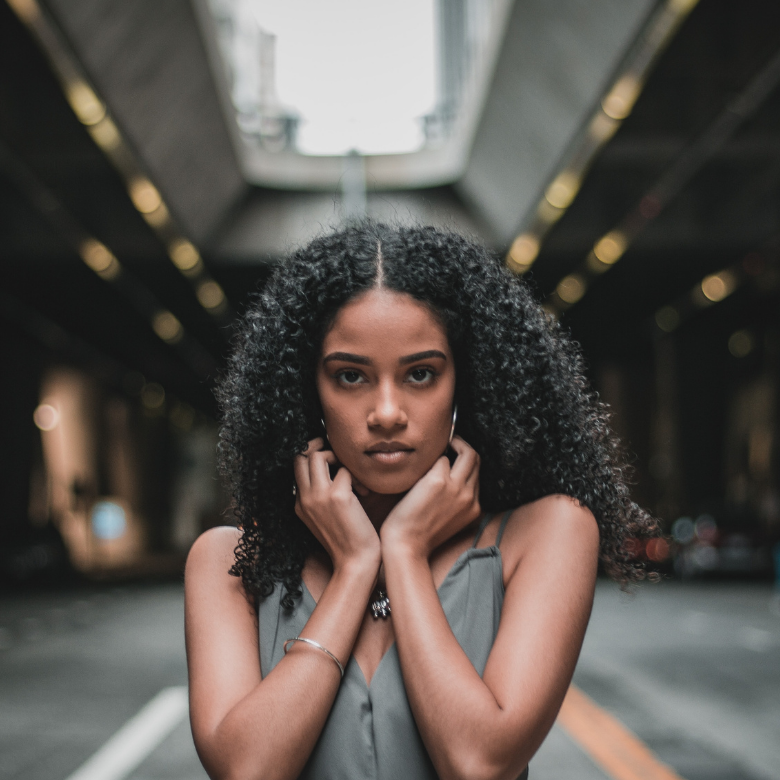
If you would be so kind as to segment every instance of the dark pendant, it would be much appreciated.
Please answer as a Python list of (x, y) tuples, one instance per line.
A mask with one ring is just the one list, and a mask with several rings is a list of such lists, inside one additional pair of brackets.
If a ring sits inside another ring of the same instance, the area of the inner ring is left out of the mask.
[(371, 603), (372, 614), (375, 619), (381, 618), (385, 619), (391, 615), (390, 601), (386, 592), (380, 590), (376, 592), (377, 596)]

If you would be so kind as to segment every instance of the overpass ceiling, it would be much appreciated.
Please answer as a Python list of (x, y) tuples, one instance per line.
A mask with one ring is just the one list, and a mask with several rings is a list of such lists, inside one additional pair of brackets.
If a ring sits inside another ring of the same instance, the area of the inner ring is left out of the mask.
[(373, 189), (402, 189), (451, 183), (462, 175), (512, 6), (512, 0), (401, 0), (391, 5), (344, 0), (323, 4), (315, 0), (292, 0), (283, 4), (262, 0), (196, 0), (201, 26), (237, 155), (246, 178), (255, 185), (297, 189), (337, 189), (344, 172), (341, 157), (353, 151), (364, 156), (365, 176)]
[[(780, 238), (780, 5), (756, 1), (736, 5), (726, 0), (710, 0), (699, 4), (660, 61), (631, 114), (595, 162), (573, 204), (549, 232), (528, 277), (543, 299), (555, 298), (555, 287), (569, 274), (583, 274), (587, 289), (582, 299), (565, 311), (564, 320), (582, 340), (590, 355), (632, 355), (639, 341), (648, 345), (658, 333), (653, 315), (669, 304), (703, 322), (713, 323), (723, 315), (732, 330), (750, 325), (752, 316), (777, 305)], [(735, 293), (716, 307), (691, 307), (690, 292), (708, 275), (735, 266), (739, 286)], [(631, 236), (623, 256), (604, 273), (588, 274), (588, 257), (599, 240), (618, 228)]]
[[(160, 340), (128, 294), (86, 268), (63, 227), (62, 214), (107, 245), (137, 282), (180, 320), (191, 340), (218, 366), (230, 331), (202, 308), (189, 281), (172, 265), (164, 239), (141, 216), (128, 195), (127, 184), (74, 115), (39, 44), (3, 1), (0, 5), (0, 259), (3, 265), (2, 318), (37, 341), (48, 326), (70, 335), (73, 354), (145, 373), (208, 411), (208, 379), (179, 347)], [(48, 0), (43, 7), (110, 110), (132, 152), (157, 186), (182, 230), (200, 247), (206, 265), (237, 310), (282, 250), (341, 219), (344, 205), (339, 192), (282, 190), (248, 184), (237, 153), (197, 11), (188, 1)], [(419, 220), (464, 227), (504, 252), (533, 212), (571, 144), (609, 86), (652, 7), (647, 2), (570, 1), (556, 20), (542, 0), (519, 0), (513, 6), (465, 171), (457, 181), (435, 187), (367, 192), (367, 212), (398, 221)], [(660, 58), (630, 116), (594, 160), (575, 200), (544, 237), (539, 255), (527, 276), (542, 298), (549, 298), (562, 278), (581, 269), (595, 241), (620, 224), (669, 171), (686, 167), (690, 152), (769, 65), (780, 48), (780, 8), (771, 0), (709, 0), (698, 4)], [(629, 355), (646, 334), (655, 310), (683, 295), (700, 279), (757, 251), (772, 259), (780, 229), (780, 97), (772, 87), (721, 144), (709, 150), (660, 212), (632, 240), (623, 257), (608, 272), (589, 280), (586, 295), (562, 315), (592, 356)], [(749, 283), (721, 306), (748, 311), (755, 301)]]
[[(459, 223), (464, 212), (491, 244), (503, 249), (514, 235), (569, 144), (602, 95), (655, 5), (654, 0), (561, 0), (553, 5), (543, 0), (450, 0), (439, 5), (440, 70), (430, 124), (432, 135), (418, 152), (366, 156), (363, 161), (369, 191), (451, 186), (462, 208), (454, 210), (454, 223)], [(111, 114), (187, 234), (199, 246), (210, 241), (247, 199), (252, 202), (253, 187), (322, 190), (336, 194), (347, 178), (342, 157), (299, 154), (284, 148), (271, 152), (242, 132), (218, 43), (219, 31), (231, 27), (230, 18), (217, 25), (209, 8), (238, 9), (263, 4), (250, 0), (138, 0), (42, 0), (42, 7)], [(267, 247), (258, 246), (258, 260), (270, 254)], [(677, 7), (695, 0), (670, 0)], [(367, 101), (361, 97), (355, 115)]]

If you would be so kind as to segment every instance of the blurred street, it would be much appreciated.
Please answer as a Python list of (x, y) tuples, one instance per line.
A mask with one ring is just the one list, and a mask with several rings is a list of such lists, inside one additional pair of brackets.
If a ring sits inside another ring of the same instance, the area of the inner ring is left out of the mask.
[[(687, 780), (743, 780), (780, 778), (780, 619), (768, 585), (743, 583), (715, 583), (643, 585), (634, 595), (622, 594), (616, 586), (601, 582), (574, 683), (634, 732), (659, 758)], [(542, 775), (540, 766), (538, 777), (586, 777), (575, 772)], [(541, 764), (545, 753), (544, 747), (536, 763)]]
[[(766, 585), (713, 583), (646, 585), (630, 596), (602, 581), (574, 684), (637, 735), (661, 760), (686, 780), (769, 780), (780, 777), (780, 616), (773, 608), (771, 588)], [(163, 689), (186, 685), (183, 633), (182, 587), (174, 583), (3, 597), (0, 603), (0, 780), (65, 780), (86, 763), (120, 728)], [(205, 777), (192, 744), (185, 710), (170, 724), (171, 734), (149, 752), (141, 746), (132, 761), (137, 766), (126, 776), (135, 780), (194, 780)], [(602, 780), (608, 776), (558, 724), (531, 764), (533, 780)]]
[[(183, 588), (169, 584), (55, 594), (5, 597), (0, 608), (2, 651), (0, 663), (0, 774), (4, 780), (15, 778), (67, 778), (164, 687), (187, 685), (183, 635)], [(205, 778), (193, 748), (186, 717), (161, 746), (143, 761), (132, 778)]]

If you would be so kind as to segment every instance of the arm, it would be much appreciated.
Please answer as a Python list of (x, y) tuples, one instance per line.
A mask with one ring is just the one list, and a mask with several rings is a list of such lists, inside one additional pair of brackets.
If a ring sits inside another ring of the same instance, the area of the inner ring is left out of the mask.
[(428, 562), (429, 552), (416, 533), (405, 533), (400, 524), (382, 531), (382, 550), (398, 651), (410, 704), (421, 734), (439, 775), (443, 778), (516, 778), (551, 728), (572, 676), (590, 612), (597, 565), (598, 529), (590, 512), (564, 496), (544, 498), (515, 512), (504, 540), (506, 592), (500, 627), (482, 679), (478, 674), (452, 634), (438, 598)]
[[(331, 658), (314, 648), (296, 643), (266, 678), (261, 680), (256, 616), (239, 579), (227, 573), (234, 560), (233, 551), (238, 540), (237, 530), (221, 527), (205, 533), (195, 543), (188, 558), (185, 576), (185, 613), (192, 728), (196, 748), (209, 775), (216, 780), (254, 780), (298, 777), (325, 723), (342, 679)], [(379, 541), (366, 516), (356, 512), (348, 473), (326, 482), (328, 453), (320, 453), (312, 466), (313, 478), (295, 468), (299, 491), (299, 512), (308, 524), (316, 514), (320, 525), (315, 532), (332, 555), (335, 570), (302, 634), (319, 642), (347, 664), (379, 567)], [(317, 501), (321, 510), (329, 503), (332, 521), (337, 515), (341, 521), (328, 525), (327, 512), (317, 512)], [(333, 540), (342, 534), (339, 548)]]

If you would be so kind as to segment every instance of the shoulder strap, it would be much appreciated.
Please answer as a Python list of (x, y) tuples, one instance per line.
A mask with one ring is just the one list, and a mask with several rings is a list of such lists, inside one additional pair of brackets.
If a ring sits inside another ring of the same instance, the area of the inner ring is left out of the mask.
[(504, 532), (509, 518), (512, 512), (511, 508), (505, 512), (501, 520), (495, 543), (495, 547), (499, 547)]
[(494, 515), (490, 512), (486, 512), (483, 516), (481, 521), (476, 535), (472, 546), (476, 548), (480, 538), (485, 529), (487, 525)]

